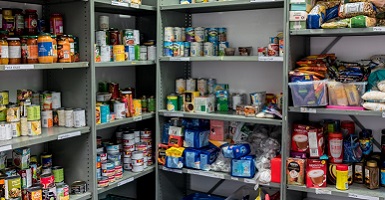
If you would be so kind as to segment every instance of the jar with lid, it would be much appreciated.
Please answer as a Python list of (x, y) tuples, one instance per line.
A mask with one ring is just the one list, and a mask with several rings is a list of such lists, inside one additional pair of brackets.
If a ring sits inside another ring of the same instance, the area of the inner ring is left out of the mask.
[(63, 35), (64, 32), (63, 27), (63, 19), (62, 15), (58, 13), (53, 13), (55, 14), (51, 14), (50, 19), (50, 33), (58, 36), (61, 35)]
[(26, 9), (25, 12), (25, 31), (27, 35), (37, 35), (37, 31), (38, 19), (37, 11), (35, 10), (30, 9)]
[(53, 47), (53, 62), (56, 63), (57, 63), (58, 59), (57, 43), (57, 36), (55, 35), (51, 35), (52, 39)]
[(61, 63), (70, 63), (71, 61), (71, 55), (70, 51), (71, 51), (70, 47), (70, 43), (68, 37), (65, 35), (61, 35), (63, 36), (58, 37), (57, 41), (58, 57), (58, 61)]
[(68, 35), (68, 39), (70, 44), (70, 48), (71, 62), (75, 62), (75, 42), (73, 36), (74, 35)]
[(28, 64), (32, 64), (39, 63), (38, 54), (39, 54), (38, 49), (38, 36), (29, 36), (27, 44), (28, 46), (28, 54), (27, 58)]
[(20, 64), (21, 62), (21, 43), (19, 38), (8, 38), (9, 55), (9, 64)]
[(25, 24), (24, 19), (23, 10), (21, 9), (13, 9), (14, 20), (15, 28), (15, 35), (21, 36), (24, 32), (24, 22)]
[(341, 190), (347, 190), (349, 189), (348, 178), (348, 166), (343, 164), (338, 164), (336, 167), (336, 189)]
[(368, 160), (365, 167), (365, 186), (369, 189), (378, 189), (379, 187), (379, 169), (376, 161), (374, 160)]
[(2, 12), (3, 20), (2, 26), (3, 30), (8, 31), (8, 34), (11, 36), (15, 35), (14, 34), (14, 17), (12, 11), (12, 9), (7, 8), (3, 8)]
[(52, 63), (53, 63), (53, 44), (51, 35), (47, 33), (43, 33), (39, 35), (37, 40), (38, 50), (38, 59), (39, 63), (47, 64)]
[(27, 59), (28, 55), (28, 46), (27, 44), (28, 40), (28, 36), (22, 36), (20, 37), (21, 47), (21, 63), (25, 63), (24, 64), (28, 63)]
[(359, 133), (359, 141), (363, 156), (366, 157), (370, 155), (373, 151), (373, 137), (372, 130), (370, 129), (365, 129), (360, 132)]
[(2, 37), (0, 40), (0, 56), (1, 64), (9, 64), (9, 56), (8, 43), (6, 39), (7, 38)]

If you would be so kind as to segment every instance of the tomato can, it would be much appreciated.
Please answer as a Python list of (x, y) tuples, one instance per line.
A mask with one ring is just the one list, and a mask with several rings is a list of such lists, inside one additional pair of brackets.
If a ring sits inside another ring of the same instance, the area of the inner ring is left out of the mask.
[(43, 189), (47, 189), (51, 188), (55, 186), (54, 177), (52, 174), (42, 174), (40, 178), (41, 184)]
[(53, 127), (53, 114), (52, 110), (45, 110), (41, 112), (42, 123), (42, 127), (47, 128)]
[(22, 136), (21, 135), (21, 125), (20, 120), (18, 121), (9, 123), (11, 124), (12, 136), (13, 138), (18, 137)]
[(34, 120), (26, 122), (28, 123), (28, 128), (29, 136), (37, 136), (41, 135), (42, 131), (41, 126), (41, 121), (39, 120)]
[(20, 176), (16, 175), (18, 176), (13, 176), (5, 178), (5, 195), (5, 199), (14, 199), (21, 198), (22, 194), (21, 193), (21, 180)]
[(69, 200), (69, 185), (68, 185), (63, 182), (64, 183), (58, 183), (56, 184), (56, 188), (57, 200)]

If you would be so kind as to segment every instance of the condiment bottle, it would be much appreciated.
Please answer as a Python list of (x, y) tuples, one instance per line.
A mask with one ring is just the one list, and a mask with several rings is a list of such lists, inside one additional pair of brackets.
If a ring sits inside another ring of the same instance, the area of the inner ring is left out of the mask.
[(61, 63), (70, 63), (71, 61), (71, 53), (70, 44), (67, 36), (65, 35), (63, 35), (57, 38), (58, 61)]
[(329, 133), (328, 137), (329, 143), (328, 147), (329, 147), (328, 155), (331, 163), (342, 163), (343, 159), (343, 137), (342, 133)]
[(339, 164), (336, 167), (336, 189), (341, 190), (347, 190), (349, 189), (348, 180), (348, 167), (347, 165)]
[(48, 63), (53, 63), (53, 44), (52, 40), (51, 35), (47, 33), (44, 33), (39, 35), (37, 43), (38, 45), (38, 57), (39, 63), (50, 64)]
[(6, 39), (7, 38), (1, 38), (0, 41), (0, 52), (1, 64), (8, 64), (9, 62), (9, 56), (8, 43)]
[(71, 62), (75, 62), (75, 43), (74, 39), (72, 35), (68, 35), (68, 39), (70, 44), (70, 48)]
[(58, 59), (58, 55), (57, 44), (57, 36), (55, 35), (51, 35), (52, 39), (53, 47), (53, 62), (56, 63), (57, 63)]
[(28, 62), (28, 58), (27, 60), (28, 54), (28, 36), (22, 36), (20, 37), (21, 47), (21, 61), (22, 59), (21, 63), (27, 64)]
[(375, 160), (369, 160), (366, 165), (365, 168), (365, 186), (369, 189), (378, 189), (379, 187), (379, 169)]
[(24, 19), (23, 10), (21, 9), (13, 9), (14, 20), (15, 26), (15, 35), (19, 35), (19, 36), (23, 34), (24, 30), (24, 22), (25, 24)]
[(18, 38), (8, 38), (9, 56), (9, 64), (20, 64), (21, 62), (21, 46), (20, 39)]
[(28, 64), (32, 64), (39, 63), (38, 57), (39, 53), (38, 42), (38, 36), (29, 36), (27, 43), (28, 47), (28, 53), (27, 60)]

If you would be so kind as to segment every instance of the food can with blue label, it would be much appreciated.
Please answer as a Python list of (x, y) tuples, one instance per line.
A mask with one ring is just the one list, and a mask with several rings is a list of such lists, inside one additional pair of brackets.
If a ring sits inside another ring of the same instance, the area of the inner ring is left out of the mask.
[(203, 50), (202, 52), (203, 44), (204, 43), (198, 42), (191, 42), (190, 52), (190, 56), (193, 57), (198, 57), (203, 56)]
[(193, 27), (188, 27), (186, 28), (185, 29), (185, 40), (188, 42), (195, 42), (195, 32)]
[(214, 54), (214, 48), (213, 43), (209, 42), (205, 42), (204, 45), (204, 56), (213, 56)]
[(173, 42), (164, 42), (163, 48), (164, 56), (169, 57), (173, 57)]
[(184, 57), (189, 57), (190, 55), (190, 42), (184, 42)]
[(227, 29), (225, 28), (218, 28), (218, 38), (220, 42), (224, 42), (227, 41)]
[(208, 28), (206, 29), (207, 35), (207, 42), (213, 42), (211, 43), (217, 42), (219, 41), (218, 30), (217, 28)]
[(127, 60), (132, 61), (136, 60), (135, 59), (135, 46), (131, 45), (130, 44), (129, 48), (128, 52), (129, 50), (129, 55), (127, 59)]
[(229, 43), (227, 42), (219, 42), (218, 53), (219, 56), (225, 56), (225, 48), (228, 48), (229, 47)]

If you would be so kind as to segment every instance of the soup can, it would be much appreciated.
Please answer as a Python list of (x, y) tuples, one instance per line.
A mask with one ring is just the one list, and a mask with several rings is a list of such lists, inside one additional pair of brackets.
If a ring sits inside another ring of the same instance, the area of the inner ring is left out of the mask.
[(195, 42), (195, 32), (193, 27), (188, 27), (186, 28), (185, 29), (185, 38), (186, 40), (184, 41), (191, 42)]
[(194, 34), (195, 38), (194, 36), (196, 42), (204, 42), (205, 40), (205, 29), (202, 27), (196, 27), (194, 30)]
[(204, 45), (204, 56), (214, 56), (214, 47), (213, 43), (209, 42), (205, 42)]
[(174, 40), (175, 42), (179, 42), (183, 41), (182, 38), (182, 28), (178, 27), (174, 27), (173, 29), (174, 33)]
[(198, 57), (203, 56), (203, 50), (202, 52), (203, 43), (199, 42), (191, 42), (190, 55), (192, 57)]
[(197, 79), (193, 78), (190, 78), (186, 80), (186, 91), (196, 91)]
[(174, 28), (172, 27), (165, 27), (164, 32), (164, 42), (173, 42), (175, 41)]

